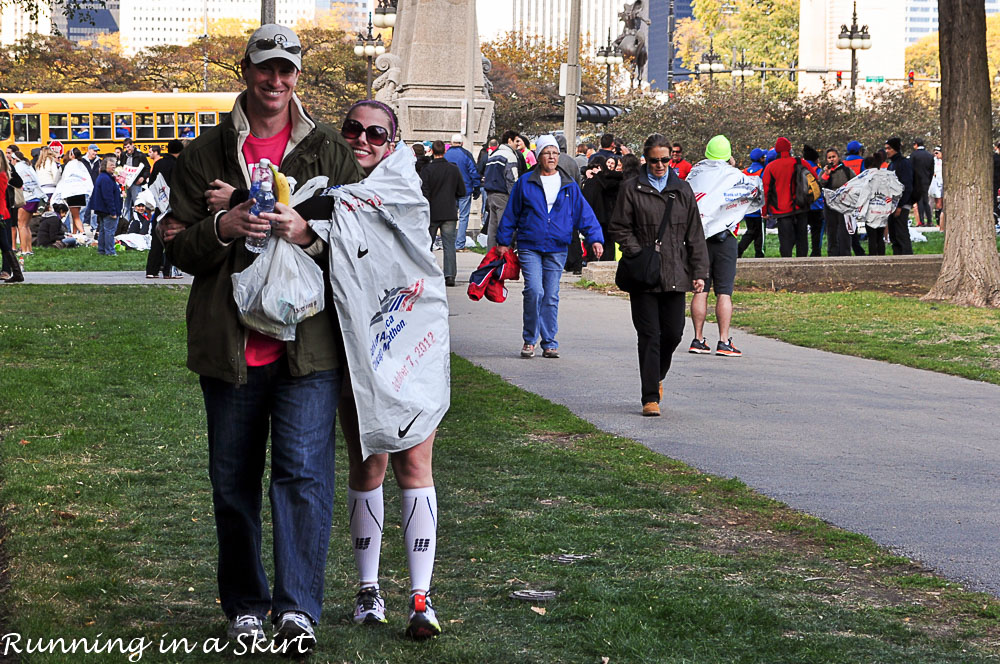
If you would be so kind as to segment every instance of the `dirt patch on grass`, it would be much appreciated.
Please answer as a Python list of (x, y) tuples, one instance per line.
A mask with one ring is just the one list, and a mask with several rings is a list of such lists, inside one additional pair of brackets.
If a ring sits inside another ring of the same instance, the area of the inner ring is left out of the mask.
[(531, 443), (542, 443), (565, 449), (572, 449), (576, 447), (579, 442), (592, 436), (594, 434), (569, 434), (561, 432), (535, 432), (527, 435), (525, 439)]
[(803, 532), (789, 531), (787, 523), (801, 521), (802, 515), (784, 507), (771, 514), (715, 506), (702, 513), (688, 515), (689, 520), (703, 527), (701, 538), (688, 546), (726, 557), (787, 557), (790, 563), (772, 568), (774, 572), (810, 589), (810, 597), (829, 605), (853, 611), (875, 609), (889, 610), (904, 615), (903, 622), (935, 638), (963, 638), (984, 649), (994, 651), (1000, 643), (1000, 623), (991, 618), (998, 610), (998, 601), (985, 595), (970, 594), (962, 589), (961, 584), (945, 581), (917, 562), (883, 562), (874, 557), (868, 559), (844, 560), (830, 554), (834, 546)]

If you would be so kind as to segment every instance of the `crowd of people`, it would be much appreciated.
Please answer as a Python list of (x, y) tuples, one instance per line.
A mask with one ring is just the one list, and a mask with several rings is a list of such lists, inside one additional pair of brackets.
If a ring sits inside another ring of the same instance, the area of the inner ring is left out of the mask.
[[(0, 202), (0, 248), (2, 252), (0, 279), (7, 283), (23, 283), (25, 260), (31, 261), (35, 246), (62, 248), (95, 246), (99, 255), (117, 256), (115, 237), (124, 234), (149, 235), (157, 222), (155, 203), (149, 186), (161, 174), (169, 187), (173, 164), (184, 146), (184, 141), (173, 139), (166, 145), (167, 154), (162, 155), (160, 146), (150, 146), (148, 155), (137, 150), (131, 138), (127, 138), (111, 153), (101, 154), (98, 144), (90, 144), (85, 152), (73, 147), (60, 156), (48, 146), (33, 149), (30, 156), (25, 156), (16, 144), (10, 145), (0, 157), (0, 189), (4, 194)], [(164, 255), (162, 244), (153, 233), (146, 268), (147, 278), (180, 278), (181, 274)]]

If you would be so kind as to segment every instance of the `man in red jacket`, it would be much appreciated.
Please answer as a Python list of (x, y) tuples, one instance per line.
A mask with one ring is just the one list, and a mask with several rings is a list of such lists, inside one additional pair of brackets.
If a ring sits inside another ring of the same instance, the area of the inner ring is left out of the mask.
[(692, 164), (683, 158), (683, 150), (682, 145), (678, 143), (673, 143), (671, 151), (671, 160), (669, 166), (680, 179), (684, 180), (690, 172), (692, 168)]
[(762, 175), (765, 204), (761, 216), (768, 221), (777, 220), (780, 252), (781, 257), (791, 257), (794, 244), (797, 258), (808, 256), (807, 214), (809, 208), (802, 209), (795, 205), (794, 173), (796, 164), (800, 163), (819, 179), (816, 170), (805, 161), (791, 156), (791, 144), (787, 138), (779, 137), (776, 141), (774, 150), (778, 153), (778, 157), (766, 166)]

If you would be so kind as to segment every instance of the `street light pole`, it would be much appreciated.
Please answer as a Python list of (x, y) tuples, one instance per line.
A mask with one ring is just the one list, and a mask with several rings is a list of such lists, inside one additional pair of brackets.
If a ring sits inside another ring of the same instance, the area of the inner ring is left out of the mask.
[(710, 39), (710, 48), (708, 52), (703, 54), (700, 62), (698, 66), (699, 73), (708, 73), (710, 80), (710, 85), (714, 83), (714, 73), (720, 73), (726, 70), (721, 61), (721, 56), (714, 51), (714, 37)]
[(570, 8), (570, 16), (567, 67), (567, 86), (564, 108), (563, 125), (568, 154), (575, 154), (577, 125), (577, 108), (580, 80), (579, 53), (581, 12), (581, 0), (569, 0)]
[(599, 48), (594, 61), (599, 65), (606, 65), (606, 104), (611, 105), (611, 66), (623, 64), (624, 60), (621, 50), (611, 42), (611, 31), (609, 28), (607, 45)]
[(675, 0), (669, 0), (668, 9), (667, 32), (667, 49), (668, 61), (667, 84), (666, 86), (668, 94), (673, 93), (674, 65), (674, 30), (675, 8)]
[(852, 109), (856, 104), (856, 88), (858, 80), (857, 50), (866, 50), (871, 48), (872, 43), (867, 24), (859, 28), (855, 1), (853, 7), (852, 23), (850, 28), (843, 24), (836, 44), (838, 49), (844, 50), (851, 49), (851, 101)]
[(369, 20), (367, 28), (367, 34), (359, 33), (354, 47), (354, 52), (357, 56), (366, 58), (367, 64), (366, 87), (366, 99), (372, 99), (372, 67), (374, 57), (385, 53), (385, 47), (380, 32), (377, 36), (373, 34), (373, 29), (372, 14), (369, 12)]

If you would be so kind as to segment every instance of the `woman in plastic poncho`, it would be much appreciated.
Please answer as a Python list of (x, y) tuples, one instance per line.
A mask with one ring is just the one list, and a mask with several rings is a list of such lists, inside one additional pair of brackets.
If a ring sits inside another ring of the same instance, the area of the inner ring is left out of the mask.
[[(405, 634), (416, 639), (436, 637), (441, 629), (428, 595), (435, 560), (438, 513), (432, 466), (434, 434), (415, 446), (392, 454), (375, 454), (363, 459), (356, 405), (350, 385), (344, 385), (338, 410), (349, 457), (348, 502), (351, 541), (359, 577), (359, 590), (356, 595), (353, 621), (359, 624), (384, 624), (386, 608), (378, 584), (381, 542), (384, 524), (383, 484), (389, 459), (401, 492), (403, 534), (411, 580), (410, 614)], [(393, 150), (398, 124), (395, 114), (388, 106), (376, 101), (357, 102), (348, 112), (340, 131), (368, 176)]]

